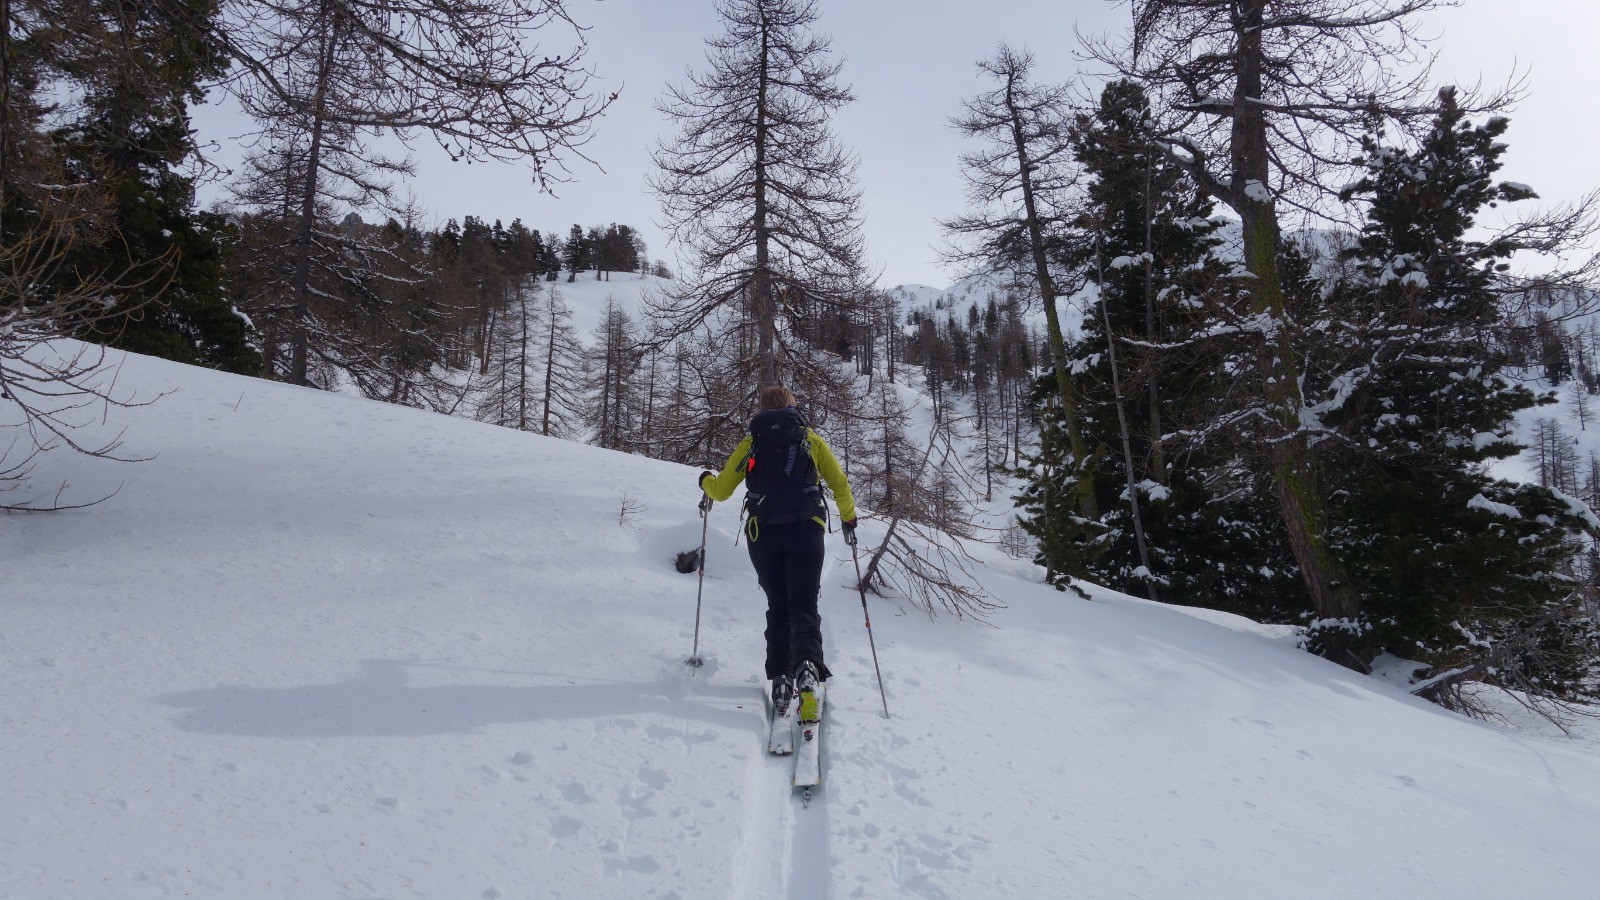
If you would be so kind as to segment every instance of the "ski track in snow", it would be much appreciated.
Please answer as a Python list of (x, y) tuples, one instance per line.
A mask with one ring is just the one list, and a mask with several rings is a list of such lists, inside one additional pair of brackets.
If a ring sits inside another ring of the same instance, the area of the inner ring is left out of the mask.
[[(765, 750), (765, 727), (758, 730), (756, 749), (749, 754), (744, 770), (742, 818), (739, 839), (733, 855), (737, 865), (727, 900), (775, 896), (775, 886), (783, 883), (789, 830), (792, 822), (783, 800), (788, 787), (783, 767), (791, 757), (774, 757)], [(759, 683), (756, 688), (763, 696), (758, 707), (763, 713), (763, 725), (770, 720), (771, 706), (764, 698), (766, 688)]]
[[(836, 685), (854, 681), (854, 671), (843, 674), (836, 670), (829, 682), (829, 691), (824, 703), (819, 766), (823, 781), (813, 792), (809, 807), (802, 805), (803, 792), (791, 786), (789, 799), (790, 817), (794, 821), (786, 877), (786, 900), (826, 900), (830, 895), (830, 880), (834, 872), (829, 853), (830, 806), (829, 801), (833, 741), (838, 719), (833, 703), (832, 688)], [(825, 655), (830, 662), (839, 658), (835, 624), (836, 612), (823, 608), (821, 622)], [(822, 572), (820, 606), (830, 595), (837, 597), (837, 589), (829, 590), (839, 566), (837, 559), (830, 554)], [(838, 535), (830, 534), (827, 539), (830, 545), (839, 540)], [(792, 776), (792, 762), (788, 770)]]
[[(736, 856), (740, 861), (729, 900), (757, 897), (782, 897), (786, 900), (828, 900), (832, 870), (828, 853), (828, 754), (834, 722), (830, 706), (825, 706), (826, 728), (823, 738), (823, 784), (814, 791), (809, 808), (802, 803), (802, 792), (790, 784), (798, 752), (779, 757), (765, 752), (764, 745), (746, 766), (742, 829)], [(830, 660), (835, 658), (832, 617), (825, 609), (823, 617), (824, 648)], [(765, 721), (770, 721), (771, 709), (764, 682), (760, 690)], [(829, 563), (823, 573), (824, 599), (834, 565)], [(832, 683), (839, 683), (837, 671)]]

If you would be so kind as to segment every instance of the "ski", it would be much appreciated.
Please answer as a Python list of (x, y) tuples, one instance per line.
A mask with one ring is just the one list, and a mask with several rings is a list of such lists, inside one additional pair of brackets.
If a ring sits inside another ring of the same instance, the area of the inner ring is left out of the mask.
[(818, 683), (813, 691), (800, 692), (797, 696), (801, 739), (796, 756), (792, 785), (802, 789), (802, 802), (808, 806), (814, 788), (821, 784), (820, 752), (825, 688), (823, 683)]
[(783, 756), (794, 752), (794, 742), (793, 727), (795, 720), (795, 714), (798, 704), (795, 699), (791, 699), (780, 708), (772, 708), (768, 744), (768, 752), (773, 755)]

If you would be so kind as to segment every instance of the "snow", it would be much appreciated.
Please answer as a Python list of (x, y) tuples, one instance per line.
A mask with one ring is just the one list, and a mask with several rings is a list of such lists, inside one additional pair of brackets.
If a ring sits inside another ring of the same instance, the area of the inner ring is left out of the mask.
[(1488, 500), (1481, 493), (1476, 495), (1467, 502), (1467, 508), (1478, 509), (1504, 518), (1517, 519), (1523, 518), (1522, 514), (1516, 507)]
[(1160, 502), (1169, 499), (1171, 495), (1170, 487), (1146, 478), (1137, 485), (1140, 492), (1144, 494), (1152, 501)]
[(1505, 436), (1489, 432), (1480, 432), (1473, 435), (1472, 440), (1472, 445), (1475, 451), (1481, 451), (1488, 447), (1501, 444), (1509, 443), (1509, 439)]
[[(790, 762), (763, 753), (760, 592), (735, 536), (736, 504), (719, 504), (710, 518), (699, 672), (688, 672), (697, 580), (672, 571), (672, 554), (699, 544), (695, 470), (427, 413), (129, 355), (108, 383), (155, 404), (83, 417), (91, 434), (125, 432), (127, 465), (50, 452), (31, 482), (46, 499), (64, 479), (72, 502), (118, 493), (87, 510), (1, 517), (0, 752), (0, 898), (118, 900), (178, 896), (241, 898), (1260, 897), (1591, 897), (1600, 874), (1600, 760), (1594, 728), (1568, 739), (1528, 723), (1502, 727), (1464, 719), (1295, 649), (1291, 635), (1222, 613), (1174, 608), (1089, 587), (1092, 603), (1045, 587), (1036, 568), (976, 545), (981, 582), (1006, 605), (988, 623), (928, 617), (894, 600), (869, 600), (892, 719), (883, 718), (849, 557), (831, 535), (822, 602), (831, 681), (821, 790), (804, 810), (788, 784)], [(881, 523), (863, 520), (863, 545), (882, 537)]]
[(565, 273), (554, 282), (538, 282), (536, 286), (541, 297), (553, 285), (573, 313), (573, 327), (579, 339), (587, 343), (592, 341), (594, 332), (604, 323), (607, 300), (613, 301), (638, 327), (643, 321), (646, 304), (674, 286), (675, 282), (637, 273), (610, 273), (610, 280), (597, 280), (592, 271), (579, 273), (573, 282), (567, 283)]
[(1558, 489), (1550, 488), (1553, 495), (1563, 502), (1569, 515), (1582, 519), (1592, 529), (1600, 532), (1600, 516), (1597, 516), (1587, 503)]
[[(1043, 330), (1045, 321), (1042, 306), (1035, 294), (1019, 295), (1009, 276), (999, 272), (985, 272), (962, 278), (943, 290), (916, 284), (894, 286), (887, 292), (898, 301), (903, 318), (915, 309), (940, 321), (947, 316), (954, 316), (958, 322), (965, 323), (969, 308), (977, 308), (981, 315), (990, 299), (1003, 306), (1010, 297), (1022, 300), (1023, 321), (1031, 326)], [(1068, 340), (1074, 340), (1081, 334), (1083, 318), (1096, 295), (1091, 286), (1085, 286), (1072, 295), (1058, 298), (1058, 312), (1062, 329)]]

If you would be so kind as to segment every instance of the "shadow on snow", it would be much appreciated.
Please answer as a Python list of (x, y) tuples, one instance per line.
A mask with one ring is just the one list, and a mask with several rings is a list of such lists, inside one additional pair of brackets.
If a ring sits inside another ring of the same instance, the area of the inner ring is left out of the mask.
[(227, 686), (160, 695), (154, 702), (186, 710), (173, 719), (177, 727), (189, 732), (298, 739), (413, 736), (476, 732), (490, 725), (654, 713), (668, 718), (693, 719), (720, 729), (760, 730), (762, 716), (749, 710), (758, 705), (749, 686), (691, 685), (686, 678), (667, 675), (655, 682), (566, 684), (533, 686), (487, 685), (411, 686), (406, 667), (428, 664), (394, 660), (362, 660), (358, 677), (335, 684), (282, 688)]

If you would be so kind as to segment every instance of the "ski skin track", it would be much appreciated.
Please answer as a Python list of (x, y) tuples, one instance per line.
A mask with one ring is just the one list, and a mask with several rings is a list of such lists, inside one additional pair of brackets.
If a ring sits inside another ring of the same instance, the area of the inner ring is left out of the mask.
[[(741, 861), (727, 895), (730, 900), (747, 900), (752, 897), (780, 896), (790, 900), (826, 900), (831, 895), (828, 797), (818, 781), (808, 808), (802, 804), (802, 789), (792, 786), (795, 752), (782, 756), (771, 754), (767, 747), (773, 710), (769, 682), (762, 680), (757, 688), (761, 693), (762, 726), (758, 732), (763, 743), (746, 764), (743, 817), (735, 852)], [(823, 615), (823, 641), (830, 658), (836, 654), (831, 615)], [(824, 566), (823, 584), (838, 566), (836, 560)], [(790, 711), (797, 714), (799, 698), (795, 696)], [(824, 701), (823, 719), (830, 718)], [(819, 750), (819, 774), (823, 763)], [(781, 895), (773, 890), (781, 885)], [(830, 595), (825, 591), (819, 602)]]
[[(786, 850), (787, 866), (784, 897), (788, 900), (827, 900), (831, 893), (831, 855), (829, 847), (831, 822), (828, 793), (822, 783), (827, 760), (819, 745), (818, 769), (819, 781), (813, 789), (809, 807), (803, 805), (801, 788), (790, 787), (789, 818), (792, 823), (792, 837)], [(848, 606), (834, 601), (822, 617), (824, 646), (829, 659), (840, 659), (832, 623), (836, 615), (848, 615)], [(838, 565), (838, 560), (830, 557), (822, 574), (822, 584), (827, 586)], [(818, 602), (845, 596), (841, 591), (824, 589)], [(825, 689), (821, 718), (832, 728)], [(818, 741), (826, 740), (819, 731)]]
[[(795, 825), (794, 814), (783, 800), (786, 784), (779, 782), (780, 773), (789, 772), (790, 760), (786, 757), (771, 755), (764, 745), (750, 755), (745, 774), (743, 819), (735, 852), (741, 863), (727, 895), (728, 900), (741, 900), (772, 895), (774, 885), (789, 884), (792, 836)], [(773, 709), (768, 688), (763, 680), (757, 688), (761, 693), (762, 726), (758, 732), (763, 742), (768, 738)]]

